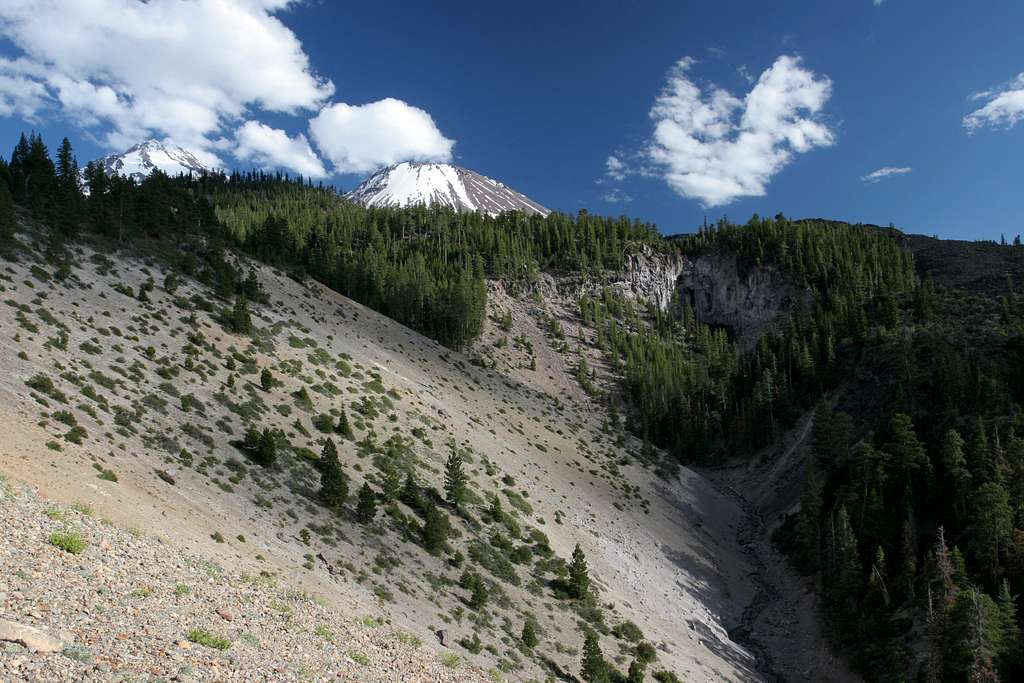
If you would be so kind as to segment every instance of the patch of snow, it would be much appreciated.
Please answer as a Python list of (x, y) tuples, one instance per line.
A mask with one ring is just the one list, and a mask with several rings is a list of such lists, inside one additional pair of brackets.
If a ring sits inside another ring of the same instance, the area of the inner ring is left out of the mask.
[(139, 182), (146, 178), (154, 169), (158, 169), (171, 176), (183, 174), (200, 174), (211, 170), (204, 166), (194, 153), (179, 146), (156, 140), (150, 140), (139, 144), (120, 154), (112, 154), (97, 161), (102, 162), (107, 175), (118, 174), (133, 178)]
[(440, 205), (467, 212), (479, 211), (494, 217), (504, 211), (519, 211), (547, 216), (550, 210), (497, 181), (466, 169), (448, 164), (404, 162), (383, 168), (372, 175), (346, 196), (350, 200), (368, 207), (427, 205)]

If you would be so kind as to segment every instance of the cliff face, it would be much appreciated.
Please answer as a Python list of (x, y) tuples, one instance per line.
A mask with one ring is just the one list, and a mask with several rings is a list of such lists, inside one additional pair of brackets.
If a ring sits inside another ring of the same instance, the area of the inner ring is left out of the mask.
[(677, 285), (680, 295), (690, 295), (698, 322), (729, 327), (746, 348), (752, 347), (763, 333), (779, 322), (798, 303), (806, 299), (808, 294), (789, 284), (777, 269), (761, 265), (742, 272), (735, 254), (712, 252), (693, 259), (684, 259)]
[(667, 310), (677, 290), (677, 284), (684, 265), (684, 259), (674, 254), (658, 253), (648, 247), (628, 255), (623, 270), (609, 271), (601, 279), (583, 275), (554, 275), (550, 273), (541, 273), (535, 285), (546, 300), (563, 299), (573, 302), (581, 295), (596, 295), (604, 288), (620, 292), (644, 308), (649, 301), (662, 310)]

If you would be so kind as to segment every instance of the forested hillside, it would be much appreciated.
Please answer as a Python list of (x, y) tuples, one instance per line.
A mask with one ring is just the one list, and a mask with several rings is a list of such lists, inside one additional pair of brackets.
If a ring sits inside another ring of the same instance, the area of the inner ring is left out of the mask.
[[(870, 680), (1018, 680), (1023, 674), (1017, 597), (1024, 588), (1024, 275), (1018, 245), (984, 245), (1001, 257), (988, 262), (1003, 290), (994, 295), (993, 272), (985, 272), (983, 288), (947, 275), (946, 266), (958, 257), (892, 230), (825, 221), (753, 218), (743, 226), (721, 222), (691, 235), (663, 239), (651, 225), (585, 214), (533, 216), (511, 213), (494, 218), (434, 208), (365, 209), (340, 200), (334, 190), (287, 177), (261, 174), (169, 178), (157, 172), (139, 184), (86, 167), (87, 197), (78, 186), (79, 173), (66, 140), (53, 164), (38, 136), (21, 140), (9, 162), (0, 166), (0, 232), (13, 229), (13, 201), (61, 229), (65, 240), (85, 235), (99, 243), (129, 241), (156, 252), (234, 301), (235, 325), (244, 326), (247, 302), (263, 293), (223, 256), (230, 247), (318, 281), (453, 348), (463, 348), (479, 335), (486, 316), (487, 279), (501, 279), (526, 292), (539, 271), (600, 273), (623, 266), (632, 250), (642, 246), (691, 258), (718, 251), (737, 255), (743, 269), (773, 269), (806, 296), (748, 351), (725, 329), (699, 321), (685, 292), (666, 310), (646, 309), (612, 296), (581, 296), (578, 312), (619, 385), (597, 386), (584, 357), (577, 363), (579, 380), (606, 412), (610, 428), (625, 423), (632, 432), (680, 462), (710, 465), (753, 454), (780, 438), (806, 412), (814, 410), (814, 450), (800, 509), (777, 536), (801, 571), (818, 578), (833, 636)], [(926, 265), (914, 262), (927, 246)]]

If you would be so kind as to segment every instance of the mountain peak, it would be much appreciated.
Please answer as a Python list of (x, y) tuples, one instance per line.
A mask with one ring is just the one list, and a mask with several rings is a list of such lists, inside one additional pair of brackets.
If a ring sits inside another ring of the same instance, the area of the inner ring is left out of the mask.
[(139, 143), (122, 153), (108, 155), (101, 160), (108, 175), (118, 174), (133, 178), (140, 182), (156, 168), (172, 176), (183, 174), (200, 174), (211, 170), (201, 162), (197, 154), (167, 140), (148, 139)]
[(549, 209), (500, 182), (471, 170), (445, 163), (413, 162), (402, 162), (379, 169), (345, 196), (350, 200), (368, 207), (424, 205), (440, 205), (467, 212), (479, 211), (492, 217), (506, 211), (518, 211), (545, 216), (551, 213)]

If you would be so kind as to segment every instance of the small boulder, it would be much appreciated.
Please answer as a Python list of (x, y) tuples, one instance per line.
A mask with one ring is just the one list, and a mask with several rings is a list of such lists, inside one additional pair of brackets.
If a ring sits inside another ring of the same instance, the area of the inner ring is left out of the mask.
[(64, 645), (61, 640), (35, 627), (0, 619), (0, 641), (16, 642), (37, 653), (48, 653), (59, 652)]
[(442, 646), (447, 647), (447, 641), (448, 635), (446, 630), (442, 629), (435, 632), (439, 642)]

